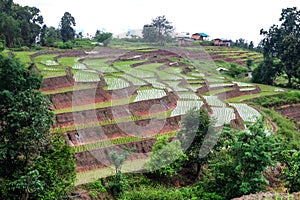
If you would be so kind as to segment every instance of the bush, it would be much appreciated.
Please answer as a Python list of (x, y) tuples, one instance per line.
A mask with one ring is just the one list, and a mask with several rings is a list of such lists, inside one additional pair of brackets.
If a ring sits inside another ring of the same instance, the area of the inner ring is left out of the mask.
[(72, 49), (74, 45), (73, 44), (71, 41), (64, 42), (60, 41), (61, 42), (55, 42), (53, 46), (60, 49)]
[(234, 78), (241, 78), (245, 77), (246, 72), (247, 74), (247, 69), (245, 69), (245, 68), (234, 63), (231, 63), (230, 66), (229, 72), (230, 76), (232, 76)]
[(150, 199), (155, 200), (162, 200), (160, 199), (169, 200), (194, 200), (198, 199), (207, 200), (219, 200), (224, 199), (214, 193), (209, 193), (204, 191), (204, 189), (199, 185), (195, 185), (197, 186), (186, 187), (178, 189), (168, 188), (162, 186), (158, 186), (154, 187), (145, 186), (132, 190), (125, 192), (121, 199), (126, 200), (146, 200)]

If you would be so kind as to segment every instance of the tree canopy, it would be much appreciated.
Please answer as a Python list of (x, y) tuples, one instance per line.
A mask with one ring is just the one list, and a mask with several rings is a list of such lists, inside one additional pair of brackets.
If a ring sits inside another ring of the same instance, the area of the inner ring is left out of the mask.
[[(288, 82), (288, 86), (292, 86), (293, 82), (299, 84), (300, 80), (300, 15), (300, 11), (298, 11), (296, 7), (283, 9), (281, 15), (280, 19), (281, 25), (274, 25), (270, 27), (268, 31), (261, 30), (261, 35), (265, 36), (262, 42), (264, 60), (262, 65), (257, 68), (253, 78), (254, 82), (267, 83), (273, 83), (277, 76), (282, 75), (286, 76)], [(265, 76), (264, 72), (269, 73)]]
[(40, 10), (35, 7), (31, 7), (27, 6), (23, 7), (15, 3), (11, 0), (0, 0), (0, 36), (4, 36), (5, 42), (8, 47), (21, 46), (21, 45), (28, 46), (35, 44), (36, 40), (40, 33), (41, 27), (43, 23), (43, 18), (40, 14)]
[(164, 15), (163, 16), (159, 16), (154, 19), (152, 19), (152, 23), (149, 25), (144, 25), (143, 30), (143, 37), (145, 41), (150, 42), (158, 42), (162, 45), (164, 45), (165, 41), (169, 38), (174, 29), (174, 28)]
[(97, 30), (94, 38), (98, 41), (97, 42), (103, 43), (104, 46), (107, 46), (113, 34), (109, 32), (105, 32), (103, 31)]
[(73, 40), (75, 37), (75, 31), (72, 26), (76, 26), (75, 18), (68, 12), (65, 12), (62, 18), (61, 17), (60, 28), (60, 32), (63, 42), (70, 41), (68, 40)]
[(203, 109), (198, 110), (194, 108), (187, 113), (182, 120), (182, 127), (177, 136), (177, 138), (181, 141), (182, 147), (185, 151), (188, 158), (188, 164), (196, 164), (197, 169), (196, 169), (198, 177), (200, 171), (200, 167), (207, 162), (208, 155), (203, 155), (207, 152), (209, 152), (211, 147), (209, 143), (212, 142), (209, 140), (214, 140), (215, 131), (213, 127), (213, 120), (209, 116), (208, 112)]
[(42, 81), (41, 77), (26, 69), (24, 65), (14, 58), (10, 58), (0, 54), (0, 76), (1, 80), (0, 87), (0, 182), (1, 185), (0, 194), (0, 199), (39, 199), (39, 197), (52, 196), (51, 198), (59, 198), (73, 182), (75, 177), (75, 167), (73, 155), (70, 148), (66, 143), (61, 134), (51, 135), (50, 130), (54, 116), (50, 108), (50, 104), (46, 97), (39, 91)]

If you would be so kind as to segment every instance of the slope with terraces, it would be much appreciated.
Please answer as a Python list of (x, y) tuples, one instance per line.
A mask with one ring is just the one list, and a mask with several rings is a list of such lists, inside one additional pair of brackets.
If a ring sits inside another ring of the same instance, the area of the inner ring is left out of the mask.
[[(207, 109), (212, 117), (216, 118), (216, 126), (221, 127), (224, 123), (228, 123), (237, 128), (244, 128), (244, 122), (253, 122), (261, 115), (257, 110), (243, 103), (239, 103), (236, 98), (268, 94), (270, 93), (259, 86), (247, 83), (235, 82), (228, 79), (217, 73), (214, 60), (222, 58), (214, 56), (219, 53), (208, 53), (193, 49), (146, 49), (130, 51), (110, 48), (101, 48), (91, 52), (78, 51), (72, 52), (40, 52), (29, 56), (36, 64), (36, 70), (41, 72), (45, 77), (43, 91), (53, 103), (53, 108), (56, 115), (56, 124), (51, 131), (63, 131), (69, 143), (75, 151), (77, 170), (80, 177), (93, 171), (111, 165), (109, 152), (115, 147), (124, 146), (135, 149), (135, 153), (132, 154), (130, 160), (144, 159), (148, 157), (157, 136), (163, 134), (173, 138), (179, 129), (182, 116), (193, 107)], [(87, 178), (79, 183), (91, 180)]]

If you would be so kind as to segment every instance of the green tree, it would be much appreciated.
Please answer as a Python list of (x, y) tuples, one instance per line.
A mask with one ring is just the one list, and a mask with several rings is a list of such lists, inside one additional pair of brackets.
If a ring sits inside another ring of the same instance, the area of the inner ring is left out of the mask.
[(263, 48), (264, 62), (270, 63), (270, 61), (277, 64), (276, 68), (278, 72), (272, 74), (276, 75), (280, 73), (284, 73), (287, 77), (288, 81), (288, 86), (292, 86), (293, 80), (294, 78), (299, 83), (300, 73), (299, 68), (300, 64), (300, 11), (298, 11), (296, 7), (283, 9), (279, 20), (283, 23), (280, 25), (274, 25), (270, 27), (268, 31), (261, 30), (261, 35), (265, 36), (262, 42)]
[(300, 191), (300, 151), (295, 149), (293, 150), (285, 150), (281, 151), (281, 163), (284, 167), (283, 168), (283, 179), (287, 180), (286, 181), (286, 186), (291, 193)]
[[(42, 83), (41, 77), (26, 69), (17, 59), (6, 57), (0, 54), (0, 76), (1, 80), (0, 87), (0, 163), (0, 185), (1, 183), (0, 196), (1, 199), (35, 199), (46, 191), (50, 190), (54, 193), (61, 194), (64, 190), (74, 179), (74, 166), (71, 161), (75, 158), (68, 153), (62, 154), (60, 149), (64, 149), (66, 144), (54, 142), (54, 138), (50, 135), (50, 126), (52, 125), (54, 116), (50, 108), (50, 104), (46, 97), (39, 91)], [(39, 168), (47, 162), (44, 162), (47, 156), (52, 157), (44, 171)], [(59, 181), (54, 177), (64, 177), (69, 176), (71, 181)], [(60, 166), (62, 160), (71, 160), (68, 166)], [(59, 174), (63, 171), (66, 174)], [(52, 168), (49, 167), (51, 163)], [(70, 169), (64, 171), (66, 168)]]
[(61, 17), (60, 28), (60, 34), (62, 38), (63, 42), (68, 42), (66, 41), (73, 40), (75, 37), (75, 31), (72, 26), (76, 26), (75, 19), (69, 12), (65, 12), (62, 18)]
[(15, 3), (11, 0), (0, 0), (0, 34), (5, 36), (6, 43), (8, 47), (12, 47), (24, 45), (28, 46), (32, 45), (36, 43), (36, 39), (39, 35), (41, 30), (41, 26), (43, 23), (43, 18), (40, 14), (40, 10), (35, 7), (31, 7), (27, 6), (23, 7)]
[(252, 193), (256, 193), (265, 188), (268, 182), (264, 177), (262, 173), (265, 171), (266, 167), (273, 164), (272, 157), (275, 153), (279, 143), (272, 137), (267, 135), (262, 120), (260, 120), (252, 125), (246, 130), (237, 132), (227, 127), (222, 131), (221, 136), (214, 155), (209, 162), (209, 170), (208, 170), (205, 184), (208, 191), (214, 192), (228, 199)]
[(44, 40), (44, 45), (49, 47), (53, 47), (55, 43), (58, 39), (57, 31), (54, 27), (50, 27), (48, 28), (47, 26), (45, 35)]
[(144, 25), (142, 32), (143, 36), (143, 40), (146, 42), (156, 42), (158, 37), (158, 33), (153, 25)]
[(216, 133), (213, 127), (213, 120), (209, 116), (208, 112), (202, 109), (198, 110), (194, 108), (186, 114), (182, 120), (182, 127), (177, 136), (177, 138), (181, 141), (182, 147), (185, 151), (188, 158), (187, 165), (194, 164), (196, 165), (196, 174), (198, 178), (202, 166), (207, 163), (208, 155), (205, 153), (209, 152), (214, 145), (209, 145), (215, 140)]
[(109, 42), (112, 37), (112, 33), (108, 32), (104, 32), (99, 30), (97, 30), (94, 38), (98, 41), (97, 42), (103, 43), (104, 46), (107, 46)]
[(254, 45), (253, 41), (250, 41), (250, 43), (248, 47), (249, 50), (254, 50)]
[(40, 10), (38, 8), (34, 7), (24, 6), (26, 7), (19, 6), (15, 6), (14, 12), (15, 14), (15, 19), (17, 19), (18, 20), (21, 31), (22, 41), (22, 45), (29, 46), (30, 46), (36, 43), (37, 38), (39, 35), (41, 31), (41, 26), (43, 23), (43, 18), (40, 14)]
[(13, 47), (18, 43), (16, 42), (21, 40), (21, 30), (19, 26), (19, 22), (13, 18), (14, 17), (8, 15), (5, 13), (0, 13), (0, 34), (4, 36), (5, 42), (8, 47)]
[(174, 31), (174, 27), (170, 24), (172, 23), (168, 21), (164, 15), (163, 16), (159, 16), (154, 19), (152, 19), (152, 21), (151, 25), (153, 26), (157, 33), (157, 41), (159, 41), (161, 45), (164, 45), (166, 41), (170, 36), (173, 31)]
[(181, 147), (181, 142), (178, 140), (174, 140), (171, 142), (168, 141), (168, 137), (164, 136), (159, 136), (157, 140), (152, 149), (152, 153), (150, 156), (150, 161), (146, 164), (146, 168), (151, 171), (158, 171), (159, 174), (168, 175), (172, 176), (174, 174), (178, 172), (181, 168), (183, 163), (187, 158), (187, 157), (184, 153), (182, 148)]

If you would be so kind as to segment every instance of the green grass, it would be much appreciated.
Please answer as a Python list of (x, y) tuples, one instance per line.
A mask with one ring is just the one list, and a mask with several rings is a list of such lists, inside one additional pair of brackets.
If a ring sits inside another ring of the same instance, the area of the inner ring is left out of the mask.
[(44, 79), (49, 78), (57, 77), (61, 76), (65, 76), (66, 74), (66, 72), (64, 71), (42, 71), (41, 73)]
[(248, 100), (255, 98), (267, 96), (276, 94), (276, 92), (263, 92), (261, 93), (248, 95), (238, 96), (240, 97), (230, 98), (229, 98), (225, 100), (229, 103), (237, 103)]
[(58, 61), (62, 66), (66, 67), (70, 66), (68, 67), (72, 67), (76, 62), (76, 59), (78, 58), (75, 57), (62, 57), (58, 59)]
[(212, 95), (216, 95), (220, 93), (233, 90), (233, 88), (221, 88), (223, 89), (213, 90), (212, 90), (206, 93), (202, 94), (203, 95), (207, 96)]
[(125, 117), (117, 119), (111, 120), (107, 120), (96, 122), (78, 125), (74, 125), (66, 127), (60, 128), (55, 128), (51, 129), (52, 134), (53, 133), (60, 132), (74, 131), (75, 130), (88, 128), (106, 125), (113, 124), (122, 123), (132, 121), (145, 120), (153, 118), (160, 119), (164, 119), (172, 116), (171, 115), (172, 110), (168, 110), (168, 111), (149, 115), (139, 116), (133, 116)]
[(67, 113), (71, 112), (87, 110), (94, 109), (102, 108), (106, 108), (108, 107), (122, 105), (130, 103), (130, 98), (124, 98), (126, 99), (121, 99), (110, 101), (108, 101), (100, 103), (84, 105), (80, 106), (69, 107), (69, 108), (58, 109), (53, 112), (56, 114)]
[[(107, 147), (109, 146), (122, 144), (140, 141), (147, 139), (143, 137), (132, 136), (128, 136), (126, 137), (119, 138), (108, 140), (100, 141), (94, 142), (96, 143), (91, 143), (73, 147), (75, 153), (86, 151), (90, 151), (98, 149)], [(165, 135), (169, 137), (174, 137), (177, 133), (177, 131), (173, 131), (169, 133), (157, 134), (156, 134), (149, 138), (156, 138), (160, 135)]]
[(23, 63), (26, 64), (31, 63), (30, 55), (32, 55), (37, 52), (31, 51), (19, 51), (21, 52), (17, 51), (19, 52), (13, 52), (13, 53), (16, 57), (17, 58)]
[(61, 93), (70, 92), (76, 90), (92, 89), (93, 89), (97, 86), (93, 85), (90, 85), (84, 84), (82, 85), (77, 85), (69, 87), (57, 89), (55, 90), (45, 91), (42, 93), (46, 95), (57, 94)]
[(53, 60), (54, 62), (54, 58), (58, 56), (58, 54), (45, 54), (38, 56), (34, 58), (34, 62), (39, 63), (44, 62), (48, 60)]

